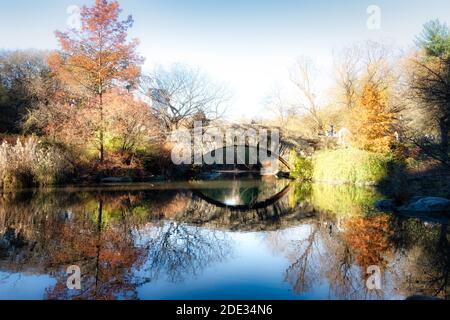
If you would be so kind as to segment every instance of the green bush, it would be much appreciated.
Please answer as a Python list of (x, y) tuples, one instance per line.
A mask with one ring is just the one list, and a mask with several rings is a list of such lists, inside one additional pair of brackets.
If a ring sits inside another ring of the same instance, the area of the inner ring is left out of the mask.
[(391, 168), (394, 162), (392, 156), (381, 154), (351, 148), (336, 150), (319, 152), (315, 157), (313, 162), (314, 168), (313, 181), (342, 184), (348, 183), (355, 184), (369, 184), (374, 185), (379, 183), (388, 177)]
[(289, 162), (291, 163), (293, 168), (291, 171), (291, 177), (297, 179), (308, 181), (312, 180), (313, 174), (313, 166), (312, 161), (297, 154), (297, 152), (293, 151), (290, 154)]

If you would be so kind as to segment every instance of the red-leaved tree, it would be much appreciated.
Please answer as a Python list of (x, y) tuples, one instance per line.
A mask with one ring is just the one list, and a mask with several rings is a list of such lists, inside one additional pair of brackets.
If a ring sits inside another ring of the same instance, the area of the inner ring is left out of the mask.
[(61, 81), (71, 88), (86, 95), (88, 102), (86, 106), (97, 113), (94, 131), (98, 139), (99, 156), (101, 163), (104, 159), (105, 147), (105, 109), (104, 96), (113, 89), (118, 87), (132, 90), (136, 83), (141, 71), (140, 66), (144, 60), (135, 52), (138, 44), (138, 39), (127, 40), (128, 29), (134, 24), (131, 15), (125, 20), (120, 20), (121, 11), (118, 1), (96, 0), (93, 7), (83, 7), (81, 11), (81, 29), (71, 29), (66, 32), (57, 31), (56, 35), (61, 47), (59, 51), (51, 55), (49, 62), (52, 69)]

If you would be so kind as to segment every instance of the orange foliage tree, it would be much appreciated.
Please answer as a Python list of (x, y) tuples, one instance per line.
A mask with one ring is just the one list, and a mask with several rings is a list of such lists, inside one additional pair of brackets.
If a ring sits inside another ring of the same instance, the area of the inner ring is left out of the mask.
[(96, 0), (93, 7), (83, 7), (81, 11), (81, 29), (71, 29), (66, 32), (55, 32), (61, 48), (60, 52), (53, 53), (49, 59), (49, 65), (61, 81), (71, 88), (85, 94), (88, 100), (86, 106), (97, 113), (95, 124), (95, 131), (98, 136), (98, 146), (100, 162), (104, 160), (105, 131), (104, 110), (104, 95), (116, 87), (121, 87), (130, 90), (134, 87), (140, 74), (143, 60), (136, 52), (138, 40), (127, 41), (127, 31), (134, 24), (131, 16), (122, 21), (120, 17), (121, 10), (117, 1)]
[(353, 111), (352, 116), (352, 130), (356, 146), (362, 149), (369, 151), (383, 153), (390, 151), (395, 140), (394, 131), (394, 126), (395, 118), (393, 113), (389, 111), (388, 106), (389, 102), (387, 88), (382, 88), (369, 80), (364, 86), (359, 102)]

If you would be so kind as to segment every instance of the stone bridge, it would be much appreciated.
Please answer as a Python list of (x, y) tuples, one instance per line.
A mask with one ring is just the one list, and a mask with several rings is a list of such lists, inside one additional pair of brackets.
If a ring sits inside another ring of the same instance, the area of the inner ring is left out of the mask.
[[(250, 150), (254, 149), (252, 154), (257, 156), (256, 163), (261, 165), (260, 153), (276, 159), (283, 165), (280, 167), (281, 171), (291, 171), (292, 165), (289, 161), (290, 152), (294, 150), (298, 153), (306, 156), (312, 154), (317, 145), (317, 141), (289, 136), (283, 128), (273, 126), (269, 126), (254, 124), (242, 124), (223, 123), (202, 127), (195, 127), (189, 131), (193, 136), (193, 156), (195, 164), (205, 164), (204, 157), (214, 158), (218, 152), (221, 152), (225, 164), (230, 164), (230, 159), (226, 159), (226, 152), (221, 151), (231, 147), (235, 150), (234, 154), (237, 155), (233, 160), (233, 164), (255, 164), (255, 159), (250, 160)], [(245, 153), (245, 159), (239, 156), (238, 150)]]

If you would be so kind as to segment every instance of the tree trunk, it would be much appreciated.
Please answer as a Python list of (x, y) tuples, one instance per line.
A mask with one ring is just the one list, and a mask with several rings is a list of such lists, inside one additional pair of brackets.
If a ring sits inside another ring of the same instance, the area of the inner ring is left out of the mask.
[(100, 142), (99, 159), (102, 164), (104, 161), (104, 124), (103, 105), (103, 95), (104, 94), (100, 93), (99, 98), (100, 118)]

